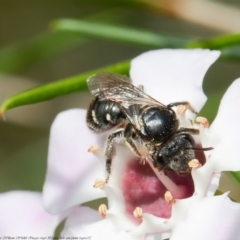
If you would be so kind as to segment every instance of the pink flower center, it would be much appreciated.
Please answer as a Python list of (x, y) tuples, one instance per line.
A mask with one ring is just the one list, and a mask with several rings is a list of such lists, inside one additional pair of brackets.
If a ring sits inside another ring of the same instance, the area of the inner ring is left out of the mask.
[[(129, 215), (136, 220), (133, 216), (133, 212), (136, 207), (141, 207), (144, 212), (152, 214), (158, 217), (166, 218), (170, 218), (172, 208), (170, 204), (165, 201), (164, 196), (165, 192), (168, 190), (157, 177), (156, 175), (148, 164), (143, 165), (139, 164), (138, 159), (133, 159), (128, 162), (122, 178), (122, 185), (121, 185), (126, 207), (126, 210)], [(179, 195), (183, 198), (191, 197), (194, 191), (194, 186), (191, 174), (184, 176), (179, 176), (176, 172), (169, 171), (167, 175), (176, 185), (181, 186), (178, 191), (182, 191), (182, 186), (184, 186), (184, 193), (182, 192)]]

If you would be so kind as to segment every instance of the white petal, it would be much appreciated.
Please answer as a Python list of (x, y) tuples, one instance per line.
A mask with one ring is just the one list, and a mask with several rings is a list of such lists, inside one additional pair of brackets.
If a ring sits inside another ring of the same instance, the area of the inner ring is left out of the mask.
[(93, 223), (102, 219), (98, 211), (92, 209), (88, 207), (76, 207), (70, 212), (68, 217), (65, 223), (64, 228), (65, 229), (79, 227), (79, 226), (88, 224)]
[(204, 198), (198, 202), (190, 208), (187, 214), (185, 214), (175, 227), (172, 233), (171, 240), (201, 240), (205, 239), (224, 240), (240, 239), (240, 230), (239, 226), (240, 218), (240, 204), (232, 202), (225, 194), (220, 196), (208, 197)]
[(199, 196), (204, 196), (207, 194), (208, 196), (214, 194), (218, 186), (219, 181), (220, 177), (220, 174), (214, 174), (213, 171), (214, 163), (209, 159), (201, 168), (193, 169), (192, 171), (192, 175), (194, 183), (195, 194), (196, 194)]
[(170, 230), (172, 226), (172, 222), (167, 219), (157, 217), (151, 214), (145, 213), (143, 213), (143, 221), (139, 226), (135, 226), (137, 227), (131, 229), (130, 233), (134, 235), (135, 236), (139, 236), (151, 233), (151, 236), (154, 232), (155, 233), (160, 236), (164, 239), (169, 237), (170, 236), (169, 231)]
[(123, 177), (126, 165), (131, 159), (135, 158), (133, 154), (126, 146), (122, 146), (118, 144), (115, 145), (116, 149), (116, 155), (113, 160), (112, 163), (112, 169), (108, 184), (104, 187), (108, 200), (108, 206), (109, 208), (107, 213), (108, 217), (116, 227), (117, 225), (119, 229), (129, 229), (130, 227), (135, 225), (132, 220), (129, 219), (129, 216), (126, 216), (126, 208), (123, 194), (122, 189), (122, 177)]
[(226, 171), (224, 170), (236, 171), (240, 170), (240, 159), (239, 155), (240, 135), (240, 126), (239, 122), (240, 110), (240, 78), (239, 80), (234, 81), (227, 91), (222, 99), (217, 116), (210, 128), (210, 133), (214, 136), (218, 137), (211, 158), (215, 163), (215, 171)]
[(53, 216), (47, 213), (44, 209), (42, 203), (42, 197), (41, 193), (33, 192), (15, 191), (0, 194), (0, 237), (7, 236), (15, 237), (20, 236), (25, 236), (29, 237), (31, 236), (40, 237), (44, 237), (53, 236), (55, 229), (62, 219), (57, 216)]
[(91, 209), (87, 207), (80, 207), (74, 209), (70, 214), (65, 224), (63, 232), (62, 231), (61, 236), (68, 237), (83, 237), (87, 238), (90, 237), (97, 240), (106, 239), (130, 240), (134, 240), (134, 237), (132, 237), (127, 233), (123, 231), (119, 231), (117, 227), (113, 225), (109, 219), (102, 220), (99, 213), (95, 210)]
[(104, 173), (102, 164), (100, 162), (93, 154), (88, 152), (89, 147), (92, 145), (98, 145), (102, 150), (105, 139), (104, 141), (101, 137), (103, 136), (91, 132), (86, 125), (85, 120), (87, 111), (74, 109), (60, 113), (55, 120), (51, 128), (49, 149), (47, 174), (43, 190), (43, 195), (44, 205), (49, 212), (54, 214), (65, 210), (75, 205), (97, 198), (103, 197), (105, 196), (104, 192), (99, 189), (94, 189), (93, 184), (97, 178), (101, 178)]
[[(123, 231), (118, 231), (116, 227), (107, 219), (103, 219), (105, 220), (102, 220), (91, 223), (90, 222), (82, 223), (73, 227), (66, 228), (62, 234), (60, 235), (65, 238), (70, 237), (74, 237), (79, 239), (83, 238), (85, 239), (98, 240), (134, 240), (131, 236), (131, 235)], [(144, 240), (140, 238), (139, 240)]]
[(202, 107), (207, 99), (202, 90), (202, 83), (205, 73), (213, 62), (219, 57), (220, 53), (219, 51), (212, 51), (205, 49), (196, 49), (192, 50), (180, 49), (175, 50), (169, 49), (165, 49), (161, 50), (155, 50), (144, 53), (132, 60), (130, 75), (133, 80), (134, 85), (142, 85), (146, 88), (146, 92), (154, 98), (165, 104), (181, 101), (188, 101), (198, 112)]

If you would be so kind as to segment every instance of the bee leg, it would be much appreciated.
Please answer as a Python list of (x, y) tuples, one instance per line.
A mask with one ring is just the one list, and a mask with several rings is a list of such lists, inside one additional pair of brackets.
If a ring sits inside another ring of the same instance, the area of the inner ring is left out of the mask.
[(138, 149), (135, 144), (133, 140), (131, 138), (127, 138), (126, 141), (128, 146), (135, 155), (139, 158), (140, 158), (140, 164), (143, 164), (144, 165), (146, 161), (146, 158), (142, 156), (142, 155), (138, 150)]
[[(176, 107), (181, 105), (185, 107), (185, 108), (190, 110), (192, 112), (198, 116), (198, 112), (196, 112), (192, 106), (191, 107), (190, 103), (185, 101), (186, 102), (177, 102), (169, 104), (165, 107), (169, 108)], [(180, 114), (182, 113), (181, 111)]]
[(108, 183), (111, 172), (111, 170), (112, 160), (116, 153), (116, 149), (115, 148), (114, 143), (118, 143), (123, 136), (123, 129), (118, 129), (118, 130), (109, 135), (107, 140), (105, 149), (106, 163), (106, 169), (107, 175), (105, 181), (107, 183)]
[(136, 132), (134, 126), (130, 123), (129, 122), (125, 128), (124, 133), (124, 137), (126, 140), (127, 144), (134, 154), (141, 159), (140, 161), (143, 165), (145, 162), (146, 161), (142, 159), (142, 155), (139, 151), (134, 141), (134, 140), (138, 141), (141, 145), (143, 144), (143, 140), (141, 138)]
[(181, 128), (175, 132), (175, 136), (176, 135), (184, 133), (194, 135), (198, 135), (199, 134), (199, 130), (195, 128)]

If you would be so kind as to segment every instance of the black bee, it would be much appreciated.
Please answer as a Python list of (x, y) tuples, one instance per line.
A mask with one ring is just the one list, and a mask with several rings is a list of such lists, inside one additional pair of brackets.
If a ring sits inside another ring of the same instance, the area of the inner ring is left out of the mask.
[(143, 92), (142, 87), (137, 87), (131, 84), (131, 80), (128, 77), (116, 74), (106, 73), (102, 73), (89, 77), (87, 80), (88, 87), (91, 93), (95, 97), (91, 103), (87, 112), (87, 123), (89, 128), (96, 132), (104, 131), (118, 126), (122, 126), (108, 136), (105, 149), (107, 177), (106, 182), (108, 181), (111, 171), (111, 166), (112, 160), (115, 154), (114, 142), (119, 142), (119, 139), (124, 139), (132, 151), (141, 159), (146, 158), (139, 150), (144, 145), (151, 158), (155, 167), (160, 170), (172, 170), (182, 175), (192, 172), (188, 164), (191, 160), (195, 158), (195, 154), (194, 150), (202, 150), (200, 151), (210, 150), (211, 148), (202, 149), (197, 149), (192, 135), (199, 134), (199, 130), (192, 128), (179, 128), (179, 121), (174, 110), (172, 108), (176, 106), (183, 105), (190, 109), (193, 112), (197, 114), (189, 104), (188, 102), (178, 102), (165, 105), (159, 102)]

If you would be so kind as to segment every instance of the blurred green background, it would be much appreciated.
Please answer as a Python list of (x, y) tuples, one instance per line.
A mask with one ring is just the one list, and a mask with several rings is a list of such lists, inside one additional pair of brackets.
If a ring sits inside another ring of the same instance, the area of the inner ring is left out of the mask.
[[(107, 65), (130, 59), (147, 50), (154, 49), (150, 47), (111, 41), (107, 39), (90, 38), (76, 33), (58, 32), (51, 32), (49, 25), (54, 20), (64, 18), (90, 20), (99, 23), (107, 23), (136, 28), (172, 36), (195, 39), (200, 38), (211, 37), (222, 34), (240, 32), (239, 20), (240, 12), (240, 2), (236, 0), (208, 1), (197, 0), (161, 1), (133, 1), (69, 0), (0, 0), (0, 98), (1, 102), (13, 95), (27, 89), (56, 80), (65, 78)], [(6, 114), (7, 121), (0, 121), (0, 191), (17, 190), (32, 190), (41, 191), (45, 176), (49, 133), (50, 126), (57, 113), (66, 109), (79, 107), (86, 108), (91, 100), (89, 92), (81, 92), (61, 97), (50, 101), (9, 110)], [(220, 60), (211, 67), (206, 76), (204, 83), (204, 91), (209, 96), (210, 102), (214, 108), (208, 107), (204, 113), (211, 121), (216, 112), (220, 97), (233, 80), (240, 76), (240, 61), (226, 61)], [(238, 191), (233, 189), (233, 197), (239, 200)], [(223, 182), (221, 189), (225, 188)], [(224, 176), (225, 182), (228, 177)]]

